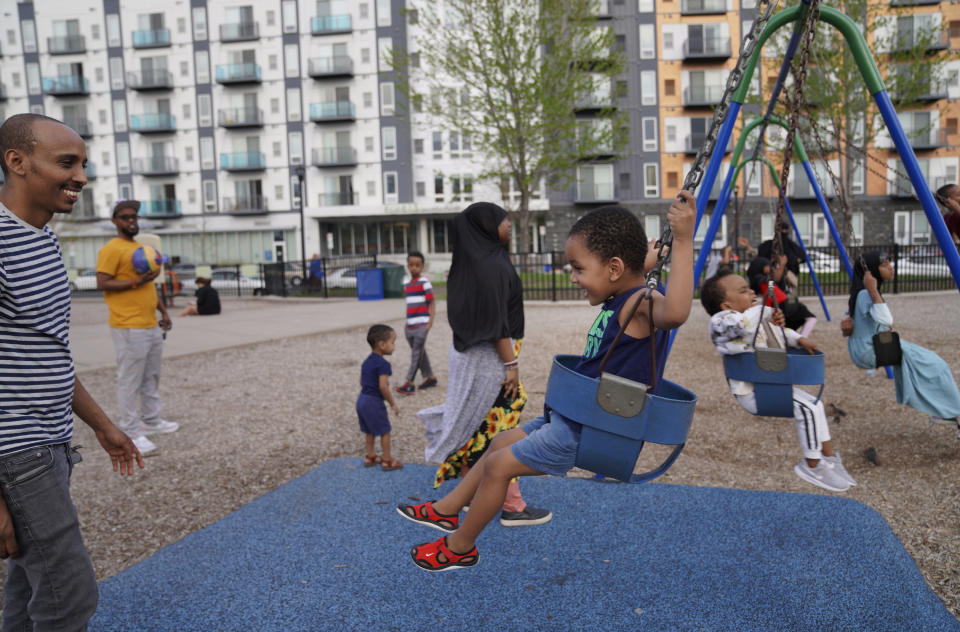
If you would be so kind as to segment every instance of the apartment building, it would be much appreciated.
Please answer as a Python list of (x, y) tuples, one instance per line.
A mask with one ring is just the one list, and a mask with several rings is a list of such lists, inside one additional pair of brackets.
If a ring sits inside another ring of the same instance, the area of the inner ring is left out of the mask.
[[(501, 183), (477, 182), (482, 158), (470, 140), (432, 127), (428, 118), (400, 102), (388, 57), (394, 47), (408, 47), (417, 63), (415, 43), (420, 35), (415, 3), (408, 0), (240, 0), (234, 3), (185, 0), (153, 7), (128, 0), (0, 0), (0, 119), (25, 110), (44, 113), (69, 123), (87, 141), (90, 182), (73, 214), (56, 222), (69, 267), (91, 267), (98, 247), (114, 234), (108, 211), (117, 199), (138, 198), (148, 230), (164, 236), (164, 250), (187, 261), (221, 263), (297, 260), (302, 256), (376, 253), (400, 260), (408, 249), (421, 249), (440, 265), (449, 260), (451, 218), (472, 200), (501, 200)], [(598, 87), (572, 114), (586, 125), (602, 123), (596, 112), (611, 105), (626, 112), (629, 122), (629, 148), (622, 158), (600, 152), (579, 165), (574, 183), (562, 191), (543, 188), (534, 203), (533, 245), (537, 250), (561, 249), (569, 224), (594, 205), (617, 201), (642, 214), (649, 234), (659, 234), (666, 209), (700, 148), (752, 14), (755, 0), (598, 0), (598, 28), (611, 28), (628, 61), (623, 75)], [(854, 231), (858, 240), (923, 244), (931, 235), (920, 205), (899, 179), (898, 157), (887, 137), (881, 137), (854, 181)], [(946, 77), (931, 82), (928, 99), (900, 116), (932, 186), (958, 180), (960, 62), (950, 62)], [(960, 48), (960, 8), (951, 3), (917, 0), (894, 24), (903, 37), (932, 25), (944, 33), (937, 47)], [(756, 242), (772, 233), (775, 189), (768, 175), (738, 183), (746, 198), (738, 230)], [(826, 244), (829, 238), (808, 184), (799, 177), (788, 184), (794, 210), (808, 244)], [(733, 241), (733, 219), (726, 218), (720, 243)], [(772, 80), (758, 71), (753, 90)], [(300, 249), (301, 211), (304, 222), (305, 254)]]

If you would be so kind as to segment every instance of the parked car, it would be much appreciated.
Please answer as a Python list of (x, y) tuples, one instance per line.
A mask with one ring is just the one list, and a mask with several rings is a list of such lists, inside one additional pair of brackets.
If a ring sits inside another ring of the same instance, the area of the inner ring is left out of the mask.
[(896, 268), (897, 274), (933, 277), (937, 278), (952, 276), (949, 267), (942, 255), (938, 257), (932, 257), (924, 255), (900, 257), (896, 264)]
[(284, 263), (284, 277), (286, 282), (295, 287), (299, 287), (303, 282), (304, 276), (302, 270), (302, 266), (300, 262), (294, 262), (288, 261)]
[(71, 292), (82, 291), (89, 291), (97, 289), (96, 273), (95, 269), (82, 270), (74, 279), (69, 282), (69, 287)]
[(181, 282), (187, 279), (191, 279), (195, 278), (197, 265), (192, 263), (179, 263), (172, 266), (171, 268)]
[[(815, 273), (820, 274), (839, 272), (843, 269), (842, 263), (838, 257), (817, 251), (808, 251), (807, 253), (811, 264)], [(801, 274), (809, 274), (809, 269), (806, 264), (801, 264), (800, 269)]]
[[(222, 290), (228, 292), (232, 290), (236, 291), (239, 286), (241, 293), (251, 289), (254, 296), (262, 294), (263, 288), (263, 284), (261, 280), (241, 275), (234, 269), (230, 268), (225, 269), (213, 269), (210, 276), (211, 282), (211, 286), (219, 291)], [(182, 293), (193, 294), (197, 288), (195, 277), (190, 279), (181, 280)]]
[(357, 268), (341, 268), (328, 272), (326, 280), (328, 288), (357, 288), (357, 283), (356, 276)]

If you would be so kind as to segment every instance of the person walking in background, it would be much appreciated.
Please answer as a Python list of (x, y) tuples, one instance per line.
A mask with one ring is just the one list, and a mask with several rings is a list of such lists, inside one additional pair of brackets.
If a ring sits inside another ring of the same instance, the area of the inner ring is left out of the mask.
[[(138, 214), (141, 202), (134, 200), (121, 200), (113, 207), (112, 220), (118, 234), (99, 250), (96, 272), (98, 290), (102, 290), (109, 309), (109, 323), (115, 348), (117, 367), (118, 427), (132, 437), (143, 456), (155, 452), (158, 448), (146, 435), (175, 432), (180, 424), (161, 419), (161, 403), (159, 390), (164, 332), (172, 326), (170, 317), (153, 282), (160, 270), (140, 274), (134, 266), (133, 257), (140, 244), (133, 239), (139, 233)], [(156, 314), (158, 309), (161, 315), (159, 328)]]
[[(516, 425), (519, 415), (513, 415), (499, 423), (489, 422), (486, 417), (492, 406), (501, 403), (516, 410), (527, 400), (521, 386), (514, 341), (523, 338), (524, 326), (522, 285), (505, 247), (510, 241), (511, 224), (504, 209), (492, 203), (480, 202), (469, 206), (453, 220), (453, 259), (448, 278), (447, 315), (453, 334), (448, 363), (448, 388), (444, 404), (419, 411), (417, 415), (425, 423), (427, 442), (425, 461), (442, 463), (437, 476), (446, 479), (460, 477), (481, 457), (493, 436)], [(520, 493), (518, 483), (514, 480), (509, 486), (500, 519), (503, 526), (541, 525), (553, 517), (549, 510), (527, 506)]]
[[(372, 350), (361, 366), (361, 391), (356, 402), (356, 406), (361, 432), (365, 435), (366, 445), (365, 467), (370, 467), (380, 464), (382, 470), (387, 471), (402, 469), (403, 465), (391, 457), (390, 422), (386, 411), (385, 402), (389, 404), (395, 415), (399, 415), (399, 410), (392, 396), (389, 386), (389, 377), (392, 373), (391, 365), (384, 357), (392, 354), (395, 350), (396, 333), (390, 326), (377, 324), (369, 328), (366, 340)], [(375, 453), (375, 437), (380, 437), (382, 457)]]
[(218, 292), (211, 285), (211, 279), (203, 277), (198, 277), (194, 280), (197, 286), (196, 294), (196, 301), (190, 302), (178, 316), (205, 315), (216, 315), (221, 313), (221, 306)]
[(94, 568), (82, 539), (77, 511), (69, 492), (70, 474), (81, 455), (69, 445), (73, 435), (74, 414), (92, 428), (101, 447), (109, 454), (115, 473), (134, 474), (134, 464), (143, 469), (143, 462), (133, 441), (113, 424), (76, 377), (69, 339), (71, 301), (68, 278), (57, 238), (47, 224), (58, 213), (70, 213), (86, 183), (86, 150), (82, 139), (68, 126), (43, 115), (19, 114), (8, 118), (0, 128), (0, 164), (5, 181), (0, 191), (0, 363), (6, 368), (0, 387), (0, 558), (7, 559), (2, 626), (4, 630), (82, 630), (97, 608), (98, 590)]
[(396, 388), (397, 392), (404, 395), (412, 395), (416, 390), (414, 382), (418, 370), (424, 379), (418, 388), (423, 389), (437, 386), (438, 382), (432, 370), (426, 349), (426, 337), (433, 325), (435, 314), (435, 303), (433, 289), (429, 280), (422, 274), (425, 262), (424, 255), (416, 250), (408, 253), (407, 264), (410, 275), (410, 282), (405, 285), (406, 312), (405, 336), (411, 348), (411, 364), (404, 384)]

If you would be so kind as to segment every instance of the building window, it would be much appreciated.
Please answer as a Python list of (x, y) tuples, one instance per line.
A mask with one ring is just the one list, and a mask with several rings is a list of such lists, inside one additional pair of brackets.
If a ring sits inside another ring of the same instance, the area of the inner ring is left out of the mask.
[(26, 75), (28, 91), (29, 95), (37, 95), (41, 93), (42, 86), (40, 72), (39, 63), (31, 62), (26, 65)]
[(202, 127), (207, 127), (212, 125), (212, 115), (211, 94), (200, 94), (197, 98), (198, 121), (198, 125)]
[(657, 151), (658, 147), (657, 132), (657, 119), (653, 117), (644, 117), (642, 120), (642, 146), (644, 151)]
[(214, 209), (216, 206), (216, 182), (212, 180), (206, 180), (202, 182), (204, 204), (207, 209)]
[(392, 116), (394, 113), (394, 108), (395, 104), (394, 100), (395, 96), (394, 91), (394, 84), (391, 82), (380, 83), (381, 116)]
[(296, 131), (288, 133), (288, 140), (290, 160), (290, 164), (302, 164), (304, 159), (303, 154), (303, 136), (302, 132)]
[(113, 106), (114, 128), (116, 132), (123, 132), (127, 131), (127, 119), (126, 100), (121, 99), (113, 101)]
[(640, 72), (640, 79), (641, 105), (657, 105), (657, 94), (656, 71), (650, 70)]
[(392, 37), (382, 37), (378, 39), (378, 70), (381, 72), (386, 72), (392, 70)]
[(640, 13), (654, 13), (654, 0), (639, 0), (638, 5), (638, 9)]
[(269, 27), (275, 25), (276, 20), (275, 11), (273, 10), (266, 10), (266, 22)]
[(425, 182), (421, 181), (417, 181), (415, 184), (415, 195), (418, 197), (425, 197)]
[(284, 46), (285, 76), (288, 78), (299, 76), (299, 44), (289, 44)]
[(109, 166), (110, 164), (110, 159), (111, 155), (110, 152), (103, 151), (101, 155), (101, 164), (104, 166)]
[(619, 174), (619, 187), (622, 193), (630, 190), (630, 172), (624, 172)]
[(423, 139), (414, 139), (414, 154), (422, 154), (424, 146)]
[(376, 19), (378, 27), (384, 27), (391, 26), (392, 21), (391, 10), (391, 0), (376, 0)]
[(432, 147), (434, 152), (433, 157), (436, 159), (442, 158), (442, 150), (443, 146), (442, 139), (442, 132), (434, 131), (432, 137)]
[(33, 53), (37, 52), (37, 46), (34, 20), (23, 20), (21, 23), (23, 46), (23, 51), (26, 53)]
[(664, 86), (664, 92), (665, 96), (674, 96), (676, 93), (676, 84), (674, 79), (665, 79)]
[(108, 124), (107, 113), (106, 109), (100, 109), (98, 112), (98, 117), (100, 125), (104, 125)]
[(433, 253), (446, 253), (451, 252), (452, 244), (451, 234), (452, 228), (452, 220), (430, 220), (430, 226), (431, 244)]
[(384, 161), (397, 160), (396, 132), (396, 128), (391, 126), (382, 128), (382, 158)]
[(359, 4), (359, 17), (362, 19), (369, 19), (369, 7), (368, 3), (364, 2)]
[(444, 202), (444, 179), (442, 175), (437, 175), (439, 176), (435, 176), (434, 183), (435, 183), (434, 190), (434, 201), (439, 202)]
[(366, 47), (361, 49), (361, 63), (365, 64), (370, 62), (370, 49)]
[(210, 82), (210, 76), (209, 53), (205, 50), (200, 51), (196, 51), (195, 55), (196, 77), (196, 82), (199, 84), (205, 84)]
[(655, 163), (648, 163), (644, 165), (644, 197), (659, 197), (659, 166)]
[(119, 15), (117, 14), (111, 13), (106, 15), (106, 25), (107, 43), (109, 47), (120, 47), (122, 44), (122, 38)]
[(182, 108), (183, 118), (185, 120), (191, 120), (191, 111), (192, 109), (189, 103), (185, 103)]
[(189, 77), (189, 62), (185, 61), (180, 61), (180, 73), (181, 77)]
[(372, 93), (368, 91), (363, 93), (362, 97), (363, 101), (363, 108), (372, 108)]
[(194, 7), (192, 12), (193, 24), (194, 40), (207, 40), (207, 30), (206, 11), (205, 7)]
[(374, 137), (368, 136), (364, 138), (365, 150), (366, 152), (371, 153), (375, 151), (374, 146)]
[(194, 158), (194, 152), (192, 146), (188, 145), (184, 147), (184, 156), (186, 162), (193, 162)]
[(270, 109), (272, 114), (278, 114), (280, 111), (280, 98), (270, 98)]
[(274, 141), (272, 144), (272, 152), (274, 157), (280, 158), (282, 155), (282, 143), (279, 141)]
[(292, 88), (287, 90), (287, 110), (288, 120), (293, 121), (297, 121), (301, 120), (301, 101), (300, 90), (297, 88)]
[(121, 57), (110, 57), (109, 62), (111, 89), (114, 90), (122, 90), (125, 85), (123, 73), (123, 61)]
[(132, 184), (121, 184), (118, 188), (120, 199), (132, 199)]
[(183, 17), (177, 17), (177, 31), (180, 35), (186, 33), (186, 19)]
[(213, 141), (212, 137), (201, 137), (199, 143), (201, 167), (203, 169), (214, 169), (215, 167)]
[(116, 156), (117, 172), (121, 174), (126, 174), (130, 173), (130, 151), (129, 144), (125, 142), (118, 142), (116, 145)]
[(395, 204), (398, 202), (397, 181), (397, 172), (386, 172), (384, 175), (384, 204)]
[(677, 172), (672, 171), (667, 173), (667, 187), (671, 190), (678, 188), (679, 184), (678, 182), (679, 178)]
[(410, 54), (410, 63), (411, 67), (418, 68), (420, 67), (420, 52), (418, 51)]
[(640, 56), (641, 59), (654, 59), (656, 54), (655, 39), (655, 28), (653, 24), (642, 24), (639, 26)]
[(283, 33), (292, 33), (297, 31), (297, 4), (296, 0), (284, 0), (282, 4)]

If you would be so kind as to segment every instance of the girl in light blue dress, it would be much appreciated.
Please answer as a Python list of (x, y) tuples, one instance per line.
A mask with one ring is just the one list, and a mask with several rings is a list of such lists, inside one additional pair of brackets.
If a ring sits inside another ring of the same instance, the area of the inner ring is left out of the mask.
[[(893, 367), (896, 387), (896, 401), (928, 414), (933, 422), (958, 427), (958, 438), (960, 438), (960, 391), (946, 362), (935, 353), (923, 347), (901, 340), (902, 358), (901, 365)], [(890, 329), (893, 323), (892, 315), (880, 292), (883, 282), (894, 279), (895, 272), (889, 257), (876, 251), (864, 252), (855, 266), (849, 301), (849, 312), (853, 321), (853, 329), (848, 341), (848, 351), (855, 366), (866, 369), (877, 368), (872, 338), (879, 331)]]

